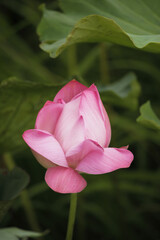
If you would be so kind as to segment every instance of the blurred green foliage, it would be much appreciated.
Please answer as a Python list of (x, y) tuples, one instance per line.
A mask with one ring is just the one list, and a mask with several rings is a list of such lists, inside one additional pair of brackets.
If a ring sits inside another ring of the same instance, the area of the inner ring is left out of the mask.
[[(15, 200), (1, 223), (1, 228), (15, 226), (23, 229), (42, 230), (49, 229), (50, 233), (42, 238), (48, 240), (56, 239), (60, 240), (65, 238), (69, 205), (69, 195), (58, 194), (49, 189), (44, 182), (44, 176), (45, 170), (38, 164), (20, 137), (24, 129), (33, 128), (36, 115), (46, 100), (52, 100), (60, 87), (66, 82), (74, 78), (89, 86), (94, 82), (98, 87), (111, 121), (112, 129), (112, 137), (111, 146), (129, 145), (134, 154), (135, 158), (130, 169), (120, 170), (109, 174), (98, 176), (85, 175), (89, 187), (79, 194), (77, 218), (74, 235), (74, 239), (80, 240), (95, 239), (113, 240), (136, 239), (154, 240), (160, 238), (160, 232), (159, 228), (160, 216), (160, 133), (158, 129), (150, 129), (151, 125), (160, 125), (156, 115), (160, 117), (159, 105), (160, 99), (159, 91), (160, 87), (160, 55), (120, 46), (109, 43), (81, 43), (68, 47), (57, 59), (51, 59), (48, 54), (39, 49), (39, 42), (36, 30), (41, 18), (41, 13), (38, 8), (42, 1), (12, 0), (1, 0), (0, 7), (0, 27), (1, 31), (0, 42), (0, 138), (0, 168), (9, 167), (4, 157), (7, 151), (13, 158), (14, 164), (26, 170), (30, 176), (31, 181), (25, 193)], [(47, 8), (59, 12), (63, 12), (57, 0), (53, 1), (45, 1)], [(141, 123), (147, 122), (147, 128), (136, 121), (140, 114), (139, 106), (143, 105), (147, 100), (150, 100), (156, 116), (148, 104), (141, 108)], [(145, 11), (145, 15), (150, 13), (155, 22), (158, 17), (149, 8)], [(158, 0), (153, 0), (151, 9), (157, 11)], [(131, 0), (128, 4), (134, 4)], [(145, 3), (151, 4), (150, 0)], [(79, 9), (77, 4), (75, 8)]]

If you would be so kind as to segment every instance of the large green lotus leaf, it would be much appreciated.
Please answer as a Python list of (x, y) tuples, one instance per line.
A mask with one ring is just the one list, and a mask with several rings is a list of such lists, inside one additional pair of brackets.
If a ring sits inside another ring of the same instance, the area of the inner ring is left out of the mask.
[(43, 233), (41, 233), (30, 231), (25, 230), (14, 227), (9, 227), (11, 228), (4, 228), (0, 229), (0, 237), (1, 237), (0, 239), (7, 240), (17, 240), (22, 239), (35, 238), (40, 237), (46, 234), (45, 232)]
[(115, 105), (131, 109), (131, 110), (135, 110), (138, 106), (138, 98), (141, 90), (140, 85), (134, 73), (128, 73), (122, 78), (114, 83), (110, 85), (105, 87), (106, 86), (100, 87), (98, 88), (102, 98), (103, 102), (110, 103), (114, 105)]
[(104, 42), (108, 41), (114, 43), (129, 47), (137, 48), (158, 53), (160, 52), (160, 16), (159, 12), (160, 6), (160, 0), (154, 0), (153, 1), (147, 0), (98, 0), (60, 0), (60, 6), (63, 12), (63, 13), (56, 11), (47, 10), (44, 5), (41, 7), (43, 11), (43, 15), (37, 31), (40, 37), (41, 43), (41, 48), (45, 51), (49, 53), (51, 57), (56, 57), (68, 46), (76, 43), (87, 42)]
[(137, 118), (137, 122), (138, 122), (149, 128), (157, 130), (160, 130), (160, 120), (156, 115), (152, 109), (150, 102), (151, 101), (147, 101), (146, 103), (141, 106), (140, 111), (141, 115)]
[(22, 139), (22, 135), (25, 130), (33, 128), (35, 123), (36, 117), (38, 112), (47, 100), (52, 100), (57, 92), (62, 86), (57, 86), (53, 84), (49, 84), (35, 83), (27, 81), (20, 81), (13, 78), (1, 82), (0, 86), (0, 137), (1, 135), (0, 142), (0, 152), (16, 151), (21, 149), (21, 148), (25, 147), (24, 141)]

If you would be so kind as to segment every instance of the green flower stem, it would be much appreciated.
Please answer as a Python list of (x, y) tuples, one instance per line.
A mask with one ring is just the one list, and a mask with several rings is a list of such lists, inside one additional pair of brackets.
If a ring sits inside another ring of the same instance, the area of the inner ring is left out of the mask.
[(69, 215), (68, 224), (67, 231), (66, 240), (72, 240), (73, 231), (74, 227), (75, 218), (76, 214), (77, 200), (77, 193), (73, 193), (71, 194), (70, 203), (70, 208)]

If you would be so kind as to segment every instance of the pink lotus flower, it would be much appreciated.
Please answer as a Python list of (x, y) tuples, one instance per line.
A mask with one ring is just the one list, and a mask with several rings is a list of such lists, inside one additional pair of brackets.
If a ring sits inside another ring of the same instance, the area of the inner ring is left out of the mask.
[(111, 139), (111, 128), (108, 116), (102, 103), (97, 88), (93, 83), (89, 88), (74, 80), (72, 80), (58, 92), (53, 101), (47, 101), (44, 106), (39, 112), (36, 120), (35, 129), (31, 129), (24, 132), (23, 137), (24, 140), (32, 150), (34, 155), (41, 165), (47, 168), (45, 179), (46, 182), (50, 188), (57, 192), (64, 193), (74, 193), (82, 191), (86, 187), (87, 183), (80, 173), (97, 174), (104, 174), (121, 168), (125, 168), (129, 167), (133, 159), (133, 154), (125, 148), (127, 147), (117, 148), (108, 147)]

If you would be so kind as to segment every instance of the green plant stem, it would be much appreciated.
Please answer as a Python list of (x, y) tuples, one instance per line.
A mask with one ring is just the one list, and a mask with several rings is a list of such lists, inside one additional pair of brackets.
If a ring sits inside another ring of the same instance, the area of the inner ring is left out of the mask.
[(71, 194), (70, 203), (70, 209), (69, 213), (68, 224), (67, 231), (66, 240), (72, 240), (73, 231), (74, 227), (75, 218), (76, 214), (77, 200), (77, 193), (73, 193)]
[(25, 213), (27, 219), (29, 223), (31, 228), (33, 229), (31, 230), (37, 231), (41, 231), (40, 227), (38, 223), (37, 217), (35, 212), (30, 198), (27, 190), (24, 190), (21, 194), (20, 196), (21, 200), (21, 202), (23, 206)]
[(8, 169), (8, 170), (12, 170), (15, 166), (16, 167), (15, 163), (10, 153), (4, 153), (3, 157), (4, 161), (5, 164)]
[(68, 76), (70, 77), (76, 74), (77, 72), (77, 56), (76, 45), (73, 45), (69, 47), (68, 50), (67, 55), (68, 71)]
[(105, 84), (103, 85), (109, 84), (110, 81), (109, 66), (107, 52), (108, 48), (107, 50), (107, 46), (106, 43), (100, 43), (100, 68), (101, 80), (102, 84)]

